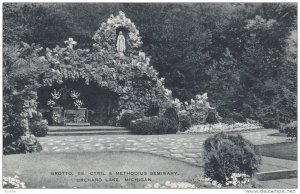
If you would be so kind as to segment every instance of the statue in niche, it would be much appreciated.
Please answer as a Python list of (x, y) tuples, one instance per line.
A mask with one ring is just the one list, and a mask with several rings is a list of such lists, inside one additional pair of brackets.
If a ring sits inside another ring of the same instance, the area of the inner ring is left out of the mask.
[(125, 13), (123, 11), (119, 11), (119, 15), (121, 19), (124, 19), (125, 17)]
[(126, 50), (125, 45), (125, 37), (123, 35), (122, 31), (120, 31), (117, 39), (117, 46), (116, 44), (117, 48), (117, 52), (122, 56), (124, 56), (125, 48)]

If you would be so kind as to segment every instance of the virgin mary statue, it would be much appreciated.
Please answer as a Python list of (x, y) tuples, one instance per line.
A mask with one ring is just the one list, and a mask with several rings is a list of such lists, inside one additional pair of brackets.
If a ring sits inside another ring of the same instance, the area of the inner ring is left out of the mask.
[(125, 38), (122, 33), (122, 31), (120, 31), (118, 36), (117, 39), (117, 52), (121, 55), (123, 56), (125, 51)]

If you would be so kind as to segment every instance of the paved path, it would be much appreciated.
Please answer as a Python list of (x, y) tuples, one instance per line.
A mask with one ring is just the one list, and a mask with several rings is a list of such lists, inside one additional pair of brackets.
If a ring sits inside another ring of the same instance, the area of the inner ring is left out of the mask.
[[(203, 165), (202, 156), (202, 146), (205, 140), (213, 134), (175, 134), (173, 135), (104, 135), (82, 136), (51, 136), (39, 138), (39, 140), (43, 147), (43, 152), (52, 152), (56, 153), (67, 152), (88, 152), (111, 151), (135, 151), (149, 153), (167, 157), (194, 164), (201, 166)], [(265, 144), (278, 143), (287, 141), (286, 137), (274, 136), (268, 136), (271, 134), (277, 133), (277, 130), (255, 130), (240, 133), (256, 145)]]

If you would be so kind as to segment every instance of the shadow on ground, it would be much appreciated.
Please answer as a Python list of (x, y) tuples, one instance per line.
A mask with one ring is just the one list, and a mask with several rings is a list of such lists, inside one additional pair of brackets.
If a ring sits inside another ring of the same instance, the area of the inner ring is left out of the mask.
[(258, 147), (262, 155), (265, 156), (277, 158), (290, 160), (297, 161), (297, 142), (282, 142), (284, 143), (266, 144), (262, 145), (258, 145)]

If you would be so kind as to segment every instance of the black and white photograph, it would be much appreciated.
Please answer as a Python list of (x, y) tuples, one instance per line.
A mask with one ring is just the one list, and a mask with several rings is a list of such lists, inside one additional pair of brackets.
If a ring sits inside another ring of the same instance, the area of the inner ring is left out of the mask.
[(117, 189), (168, 190), (182, 189), (187, 191), (193, 189), (202, 192), (223, 190), (228, 193), (231, 189), (245, 193), (270, 193), (277, 190), (287, 194), (298, 192), (297, 87), (298, 2), (98, 2), (63, 2), (2, 2), (2, 146), (2, 190), (6, 193), (17, 193), (32, 189), (36, 191), (60, 189), (69, 190)]

